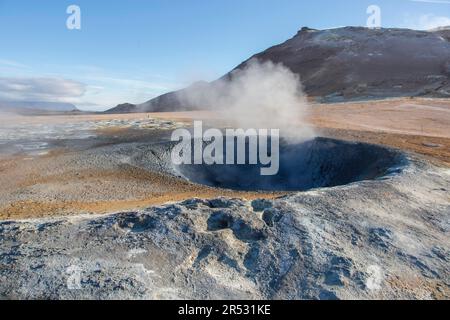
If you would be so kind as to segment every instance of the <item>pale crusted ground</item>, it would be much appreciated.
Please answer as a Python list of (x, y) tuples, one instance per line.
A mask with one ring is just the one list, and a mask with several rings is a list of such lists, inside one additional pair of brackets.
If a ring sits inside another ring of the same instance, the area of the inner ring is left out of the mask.
[[(154, 170), (158, 152), (146, 157), (156, 146), (146, 149), (145, 144), (167, 140), (168, 131), (130, 128), (125, 126), (106, 127), (95, 131), (95, 137), (86, 139), (64, 139), (41, 150), (43, 154), (4, 152), (0, 161), (0, 219), (9, 219), (0, 223), (0, 299), (261, 299), (449, 299), (449, 220), (450, 196), (448, 191), (450, 172), (447, 100), (403, 100), (364, 104), (314, 105), (309, 116), (319, 135), (384, 144), (421, 154), (426, 157), (411, 155), (402, 169), (380, 179), (290, 194), (284, 197), (280, 194), (235, 192), (198, 186)], [(70, 124), (74, 121), (92, 121), (93, 117), (101, 117), (102, 121), (148, 119), (149, 115), (95, 115), (70, 118), (29, 118), (30, 122), (59, 121)], [(217, 115), (199, 112), (188, 114), (152, 114), (151, 117), (173, 118), (186, 122), (206, 116), (213, 120)], [(121, 211), (117, 214), (86, 216), (79, 213), (108, 213)], [(415, 128), (415, 123), (426, 124), (420, 133)], [(276, 199), (247, 201), (243, 199), (265, 198)], [(188, 200), (170, 204), (161, 203)], [(430, 108), (435, 111), (422, 113)]]
[[(22, 123), (34, 126), (42, 124), (73, 125), (95, 122), (101, 123), (94, 133), (98, 137), (81, 140), (67, 139), (49, 147), (50, 151), (34, 154), (22, 152), (0, 154), (0, 219), (13, 219), (84, 213), (102, 213), (137, 208), (195, 197), (210, 198), (222, 195), (253, 199), (259, 197), (275, 197), (281, 194), (237, 192), (213, 189), (192, 184), (119, 161), (114, 159), (112, 146), (139, 141), (155, 141), (167, 138), (170, 130), (161, 133), (145, 127), (145, 122), (151, 119), (172, 120), (185, 126), (197, 119), (208, 119), (213, 123), (223, 115), (200, 111), (190, 112), (148, 114), (48, 116), (1, 118), (0, 125), (4, 126), (13, 123)], [(325, 105), (314, 105), (310, 107), (308, 119), (320, 135), (387, 145), (425, 155), (439, 165), (450, 166), (450, 101), (425, 99), (395, 99), (393, 100)], [(107, 161), (99, 159), (95, 150), (111, 154)], [(130, 121), (135, 125), (130, 127)]]
[(450, 299), (449, 196), (450, 170), (431, 165), (422, 159), (411, 157), (402, 169), (378, 180), (360, 181), (347, 185), (301, 192), (273, 200), (243, 201), (239, 199), (219, 198), (208, 200), (192, 199), (181, 202), (107, 215), (62, 217), (0, 222), (0, 299), (280, 299)]

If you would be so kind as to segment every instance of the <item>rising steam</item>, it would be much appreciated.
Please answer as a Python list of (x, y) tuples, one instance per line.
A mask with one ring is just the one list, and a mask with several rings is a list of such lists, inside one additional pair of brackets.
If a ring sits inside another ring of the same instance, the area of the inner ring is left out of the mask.
[(183, 103), (221, 112), (226, 120), (231, 121), (232, 125), (238, 128), (256, 128), (279, 129), (283, 136), (295, 138), (297, 140), (307, 140), (314, 136), (312, 129), (306, 125), (307, 100), (303, 92), (299, 77), (281, 64), (275, 64), (271, 62), (263, 62), (253, 59), (244, 68), (233, 71), (229, 78), (216, 81), (206, 87), (194, 88), (179, 93), (178, 99)]

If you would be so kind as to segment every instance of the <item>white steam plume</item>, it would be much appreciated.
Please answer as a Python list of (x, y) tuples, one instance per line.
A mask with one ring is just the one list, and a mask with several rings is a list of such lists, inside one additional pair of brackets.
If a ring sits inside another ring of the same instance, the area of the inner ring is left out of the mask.
[(181, 92), (178, 97), (182, 103), (222, 112), (226, 120), (231, 120), (232, 125), (240, 128), (256, 128), (279, 129), (282, 136), (293, 138), (297, 141), (307, 140), (314, 137), (313, 130), (306, 124), (307, 100), (303, 92), (299, 77), (281, 64), (275, 64), (271, 62), (263, 62), (253, 59), (242, 69), (235, 70), (231, 75), (230, 79), (224, 79), (217, 81), (206, 87)]

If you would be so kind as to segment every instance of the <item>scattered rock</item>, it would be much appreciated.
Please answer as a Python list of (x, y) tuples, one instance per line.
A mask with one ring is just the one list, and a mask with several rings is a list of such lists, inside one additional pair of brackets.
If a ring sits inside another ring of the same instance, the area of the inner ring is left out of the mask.
[(424, 141), (423, 146), (431, 148), (441, 148), (442, 146), (443, 145), (427, 142), (425, 142)]

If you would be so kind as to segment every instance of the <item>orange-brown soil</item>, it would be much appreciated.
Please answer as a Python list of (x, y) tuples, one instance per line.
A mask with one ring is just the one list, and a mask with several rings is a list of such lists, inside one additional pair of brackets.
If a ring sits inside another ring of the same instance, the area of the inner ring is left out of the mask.
[[(46, 155), (30, 157), (23, 155), (0, 155), (0, 219), (19, 219), (87, 213), (93, 214), (136, 209), (173, 201), (179, 201), (190, 198), (213, 198), (219, 196), (236, 197), (250, 199), (281, 196), (286, 193), (266, 193), (229, 191), (195, 185), (179, 179), (125, 165), (113, 171), (99, 167), (78, 169), (70, 167), (77, 151), (55, 149)], [(431, 99), (396, 99), (361, 103), (347, 103), (327, 105), (318, 104), (311, 105), (308, 115), (308, 122), (323, 136), (387, 145), (423, 155), (438, 165), (450, 166), (450, 101)], [(90, 120), (128, 119), (144, 119), (149, 117), (174, 120), (188, 124), (194, 119), (210, 119), (221, 118), (216, 113), (199, 111), (195, 112), (164, 113), (150, 114), (49, 116), (17, 117), (21, 121), (32, 123), (67, 122), (80, 122)], [(104, 136), (125, 135), (129, 134), (125, 127), (102, 129), (100, 134)]]

